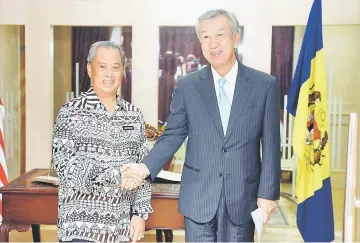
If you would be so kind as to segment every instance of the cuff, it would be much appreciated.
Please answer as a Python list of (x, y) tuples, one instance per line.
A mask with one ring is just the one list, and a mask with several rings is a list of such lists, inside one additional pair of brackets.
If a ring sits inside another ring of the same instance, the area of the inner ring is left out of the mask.
[(149, 208), (145, 208), (140, 210), (133, 209), (133, 213), (132, 214), (141, 218), (144, 220), (147, 220), (149, 215), (149, 214), (153, 212), (153, 210), (150, 206)]

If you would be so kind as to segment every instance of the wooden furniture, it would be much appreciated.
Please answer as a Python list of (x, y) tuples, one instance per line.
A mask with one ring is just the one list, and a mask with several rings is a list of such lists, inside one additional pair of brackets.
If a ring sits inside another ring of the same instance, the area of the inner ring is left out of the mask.
[[(9, 234), (11, 230), (16, 230), (20, 232), (28, 231), (32, 226), (34, 242), (40, 242), (39, 224), (52, 225), (56, 225), (57, 221), (58, 203), (58, 188), (47, 184), (31, 182), (34, 177), (47, 174), (47, 170), (43, 169), (35, 169), (21, 175), (21, 176), (0, 189), (0, 193), (2, 193), (2, 208), (3, 220), (0, 229), (0, 242), (8, 242), (9, 238)], [(164, 184), (152, 183), (152, 205), (154, 212), (149, 217), (146, 224), (147, 229), (165, 230), (165, 232), (176, 229), (184, 229), (184, 218), (178, 211), (179, 184)]]

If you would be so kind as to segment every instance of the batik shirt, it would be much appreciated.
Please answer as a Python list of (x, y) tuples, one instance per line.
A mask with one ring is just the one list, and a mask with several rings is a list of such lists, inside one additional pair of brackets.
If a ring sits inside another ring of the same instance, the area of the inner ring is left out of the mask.
[(63, 241), (70, 241), (74, 239), (81, 239), (96, 242), (110, 242), (129, 241), (130, 221), (131, 215), (136, 214), (145, 220), (152, 211), (151, 202), (151, 187), (148, 181), (138, 189), (130, 191), (120, 189), (121, 179), (120, 167), (125, 164), (141, 162), (148, 152), (146, 145), (145, 126), (142, 114), (138, 108), (126, 101), (118, 97), (115, 111), (112, 115), (107, 111), (92, 88), (89, 91), (66, 103), (59, 110), (54, 127), (53, 142), (53, 155), (54, 169), (60, 179), (58, 202), (58, 240)]

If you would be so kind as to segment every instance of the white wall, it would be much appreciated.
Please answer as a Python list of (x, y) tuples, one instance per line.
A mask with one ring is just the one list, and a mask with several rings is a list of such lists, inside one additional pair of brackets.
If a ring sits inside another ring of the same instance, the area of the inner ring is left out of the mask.
[[(25, 25), (26, 67), (26, 171), (35, 168), (47, 168), (51, 157), (51, 144), (53, 124), (54, 96), (53, 57), (51, 56), (49, 44), (53, 37), (52, 25), (115, 26), (129, 25), (133, 27), (133, 76), (132, 91), (133, 102), (143, 110), (146, 121), (156, 125), (157, 115), (157, 99), (159, 26), (163, 25), (172, 26), (193, 26), (198, 16), (207, 9), (220, 7), (232, 10), (238, 16), (240, 25), (244, 25), (245, 32), (244, 37), (244, 63), (258, 69), (269, 72), (271, 59), (271, 26), (276, 25), (306, 25), (309, 12), (313, 0), (184, 0), (180, 1), (158, 0), (147, 1), (143, 0), (5, 0), (0, 0), (0, 25)], [(360, 25), (360, 0), (323, 0), (323, 25)], [(345, 114), (354, 111), (360, 114), (360, 103), (359, 86), (360, 72), (355, 73), (345, 81), (350, 91), (340, 87), (344, 74), (337, 74), (339, 88), (338, 92), (345, 95), (346, 107)], [(354, 63), (348, 63), (352, 69), (359, 69), (359, 63), (360, 50), (357, 46), (353, 53), (357, 57)], [(359, 43), (359, 28), (354, 33), (356, 40), (349, 40), (349, 47)], [(335, 40), (329, 44), (333, 48), (337, 48)], [(340, 48), (337, 55), (341, 54)]]
[[(273, 25), (306, 25), (307, 20), (312, 0), (274, 0), (270, 1), (262, 0), (253, 1), (241, 0), (201, 0), (184, 0), (179, 4), (166, 0), (155, 0), (151, 1), (135, 0), (131, 1), (121, 0), (77, 0), (1, 0), (0, 5), (0, 24), (25, 24), (26, 64), (26, 152), (27, 170), (38, 167), (47, 167), (51, 157), (51, 146), (53, 118), (53, 67), (49, 44), (53, 37), (52, 25), (116, 26), (129, 25), (133, 26), (133, 78), (132, 91), (133, 102), (143, 110), (146, 120), (152, 124), (156, 124), (157, 116), (157, 90), (159, 26), (163, 25), (172, 26), (185, 26), (194, 25), (198, 16), (207, 9), (220, 7), (234, 11), (245, 30), (244, 37), (244, 63), (258, 69), (269, 72), (271, 57), (271, 29)], [(360, 4), (358, 0), (325, 0), (323, 4), (323, 25), (349, 25), (360, 24)], [(345, 101), (355, 104), (360, 104), (359, 95), (353, 95)], [(350, 104), (345, 112), (349, 112), (354, 109), (359, 112), (359, 106)]]

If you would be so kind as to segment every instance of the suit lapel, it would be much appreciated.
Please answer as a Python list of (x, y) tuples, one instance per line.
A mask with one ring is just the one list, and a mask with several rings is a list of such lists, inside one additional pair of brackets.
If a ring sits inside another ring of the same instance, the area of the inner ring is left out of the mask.
[(243, 109), (248, 101), (248, 97), (250, 93), (252, 86), (252, 82), (250, 82), (248, 77), (247, 74), (245, 66), (240, 63), (239, 64), (238, 72), (237, 76), (234, 93), (230, 115), (226, 134), (225, 139), (225, 143), (231, 134), (237, 121), (240, 119)]
[(211, 66), (209, 65), (202, 69), (200, 75), (201, 80), (197, 84), (198, 89), (201, 96), (204, 102), (206, 108), (215, 126), (215, 127), (219, 134), (222, 139), (224, 138), (224, 135), (219, 111), (214, 82), (211, 70)]

